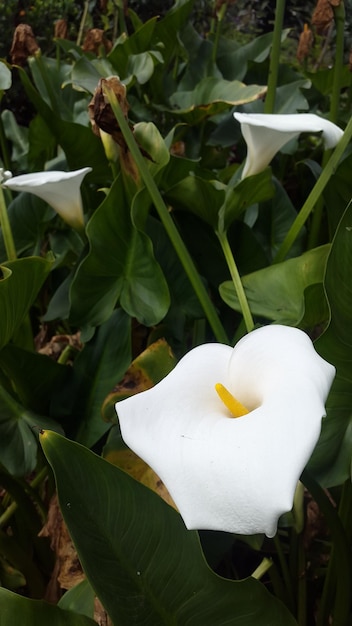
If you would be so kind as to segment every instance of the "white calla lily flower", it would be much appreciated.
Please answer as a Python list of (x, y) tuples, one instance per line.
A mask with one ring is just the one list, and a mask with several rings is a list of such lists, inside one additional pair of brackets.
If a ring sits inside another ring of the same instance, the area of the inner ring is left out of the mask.
[(81, 230), (84, 228), (84, 219), (80, 187), (83, 179), (88, 172), (93, 171), (89, 166), (81, 169), (69, 172), (59, 171), (46, 171), (27, 174), (12, 177), (2, 182), (2, 186), (17, 192), (28, 192), (34, 194), (48, 203), (61, 217), (64, 221), (72, 227)]
[(338, 126), (331, 122), (314, 114), (248, 114), (235, 112), (234, 117), (241, 125), (241, 131), (247, 145), (247, 156), (243, 171), (242, 178), (259, 173), (267, 167), (277, 152), (292, 139), (296, 137), (302, 132), (311, 133), (321, 132), (326, 149), (334, 148), (344, 133)]
[(123, 439), (130, 448), (152, 467), (166, 485), (181, 514), (188, 529), (218, 530), (242, 534), (265, 533), (269, 538), (275, 534), (279, 516), (291, 509), (298, 480), (319, 438), (325, 403), (336, 369), (317, 354), (310, 339), (302, 330), (274, 324), (255, 330), (240, 340), (234, 348), (220, 344), (205, 344), (190, 351), (167, 377), (151, 389), (116, 403)]

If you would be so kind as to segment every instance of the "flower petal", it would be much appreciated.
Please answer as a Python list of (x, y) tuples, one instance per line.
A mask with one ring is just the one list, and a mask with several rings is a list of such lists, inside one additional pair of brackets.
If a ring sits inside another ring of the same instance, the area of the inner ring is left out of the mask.
[[(126, 443), (153, 468), (167, 486), (188, 528), (218, 530), (244, 534), (265, 533), (269, 536), (275, 535), (278, 517), (292, 508), (295, 486), (319, 437), (325, 400), (336, 370), (316, 353), (310, 339), (301, 330), (277, 325), (255, 330), (240, 341), (234, 349), (220, 344), (207, 344), (190, 351), (167, 377), (152, 389), (122, 401), (116, 405), (123, 437)], [(252, 412), (234, 420), (215, 392), (214, 385), (220, 381)]]
[(274, 156), (283, 146), (302, 132), (322, 132), (325, 148), (329, 149), (335, 146), (343, 134), (342, 130), (336, 125), (329, 121), (314, 114), (248, 114), (235, 112), (234, 117), (241, 125), (241, 130), (247, 145), (248, 151), (242, 178), (259, 173), (269, 164)]
[(16, 176), (2, 183), (3, 186), (18, 192), (27, 192), (32, 193), (45, 201), (71, 226), (78, 229), (84, 228), (84, 220), (80, 187), (84, 176), (93, 169), (87, 167), (72, 172), (54, 171), (46, 171)]

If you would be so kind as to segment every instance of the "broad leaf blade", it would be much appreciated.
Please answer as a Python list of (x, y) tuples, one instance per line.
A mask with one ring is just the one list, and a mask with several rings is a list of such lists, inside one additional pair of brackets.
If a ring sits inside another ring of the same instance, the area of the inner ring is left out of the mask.
[(51, 266), (51, 262), (39, 257), (29, 257), (9, 262), (0, 267), (0, 272), (2, 269), (2, 280), (0, 276), (0, 308), (1, 312), (0, 325), (0, 348), (2, 348), (12, 337), (19, 328), (34, 301), (50, 270)]
[(0, 595), (1, 613), (0, 620), (1, 626), (14, 626), (14, 624), (29, 626), (69, 626), (95, 626), (96, 622), (83, 615), (62, 609), (58, 607), (39, 600), (34, 600), (28, 599), (0, 587)]
[(331, 312), (331, 320), (328, 328), (315, 344), (318, 351), (325, 359), (335, 365), (337, 373), (330, 392), (327, 403), (327, 418), (323, 420), (322, 434), (315, 450), (310, 464), (310, 468), (324, 485), (329, 486), (340, 484), (350, 477), (351, 467), (352, 432), (352, 297), (351, 280), (352, 254), (352, 204), (350, 203), (338, 227), (327, 263), (325, 286)]
[(159, 322), (166, 314), (169, 307), (170, 299), (167, 284), (160, 267), (153, 255), (152, 243), (147, 235), (134, 226), (132, 222), (128, 202), (124, 194), (121, 179), (117, 177), (107, 197), (96, 211), (86, 227), (90, 246), (90, 251), (79, 267), (71, 287), (71, 299), (72, 305), (71, 318), (72, 324), (97, 326), (109, 318), (118, 301), (127, 313), (145, 325), (153, 325)]
[(241, 626), (268, 626), (274, 624), (294, 625), (295, 621), (285, 608), (269, 594), (259, 582), (251, 578), (238, 582), (223, 579), (214, 574), (205, 563), (196, 532), (186, 530), (179, 514), (148, 489), (85, 448), (50, 431), (41, 435), (42, 446), (55, 475), (61, 508), (87, 577), (109, 614), (114, 624), (127, 624), (131, 626), (159, 626), (198, 623), (200, 618), (203, 626), (224, 626), (230, 624)]
[[(305, 290), (314, 285), (322, 284), (325, 271), (326, 260), (330, 249), (330, 245), (325, 245), (305, 253), (299, 257), (282, 262), (259, 270), (243, 277), (242, 281), (252, 314), (279, 323), (294, 326), (300, 325), (305, 313)], [(240, 312), (241, 309), (234, 286), (230, 280), (220, 284), (220, 294), (224, 301), (232, 308)], [(313, 322), (317, 323), (327, 321), (328, 313), (323, 305), (315, 314), (322, 316)], [(313, 320), (309, 316), (306, 321), (310, 324)]]
[(41, 428), (49, 428), (62, 431), (59, 425), (51, 419), (44, 416), (38, 415), (28, 410), (19, 403), (5, 388), (0, 385), (0, 461), (11, 474), (17, 476), (25, 476), (34, 470), (37, 462), (37, 439), (33, 429), (37, 430)]

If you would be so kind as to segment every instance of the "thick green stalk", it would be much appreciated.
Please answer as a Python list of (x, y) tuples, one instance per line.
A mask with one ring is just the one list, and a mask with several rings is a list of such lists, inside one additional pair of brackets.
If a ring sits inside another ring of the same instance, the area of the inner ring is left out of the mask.
[(309, 491), (318, 505), (325, 518), (331, 532), (333, 545), (328, 572), (325, 583), (322, 597), (316, 622), (316, 626), (324, 626), (329, 623), (330, 601), (332, 594), (336, 588), (335, 599), (335, 608), (333, 618), (333, 622), (334, 626), (349, 626), (350, 621), (352, 577), (351, 561), (350, 557), (351, 553), (350, 546), (341, 520), (335, 508), (321, 486), (315, 480), (307, 470), (303, 470), (301, 479), (303, 483)]
[(277, 0), (276, 2), (275, 19), (272, 45), (270, 59), (268, 82), (268, 87), (264, 105), (264, 112), (268, 114), (274, 113), (275, 107), (276, 91), (278, 79), (278, 75), (280, 55), (281, 44), (283, 23), (285, 7), (285, 0)]
[(285, 603), (293, 614), (295, 610), (294, 594), (293, 591), (292, 582), (288, 566), (278, 533), (277, 533), (273, 539), (276, 551), (278, 557), (283, 578), (285, 587), (285, 596), (286, 594)]
[(76, 43), (77, 46), (80, 46), (82, 42), (85, 25), (89, 9), (89, 0), (85, 0), (83, 10), (81, 21), (77, 38)]
[(217, 18), (215, 34), (213, 45), (212, 55), (212, 59), (215, 64), (217, 56), (217, 55), (220, 38), (222, 27), (223, 18), (224, 18), (226, 12), (227, 6), (227, 2), (224, 2), (221, 7), (218, 11), (217, 14)]
[(3, 191), (0, 185), (0, 225), (2, 230), (5, 247), (8, 261), (16, 260), (17, 257), (16, 250), (12, 234), (10, 223), (8, 217), (7, 209)]
[(226, 233), (222, 232), (216, 232), (221, 245), (232, 279), (240, 305), (247, 332), (251, 332), (254, 328), (254, 324), (251, 312), (236, 263), (233, 256), (231, 248), (228, 241)]
[(177, 229), (165, 204), (158, 188), (147, 166), (133, 135), (128, 123), (125, 118), (117, 99), (114, 93), (109, 88), (105, 88), (105, 92), (131, 154), (137, 166), (146, 187), (154, 204), (156, 210), (189, 279), (203, 309), (205, 315), (210, 325), (217, 340), (222, 343), (228, 343), (228, 338), (206, 289), (189, 253)]
[(340, 160), (352, 137), (352, 117), (345, 130), (344, 134), (337, 145), (321, 174), (289, 230), (274, 260), (275, 263), (283, 261), (288, 253), (306, 221), (316, 205), (331, 177), (335, 172)]
[[(337, 124), (339, 111), (342, 83), (342, 79), (344, 56), (344, 42), (345, 10), (344, 3), (342, 0), (340, 6), (334, 7), (334, 11), (336, 30), (336, 38), (332, 90), (330, 104), (329, 121)], [(316, 247), (319, 243), (319, 236), (324, 205), (323, 198), (320, 198), (313, 212), (308, 241), (308, 250)], [(324, 168), (329, 157), (329, 152), (324, 152), (322, 167)]]
[(334, 12), (336, 31), (336, 39), (334, 59), (334, 69), (332, 91), (331, 97), (329, 118), (333, 123), (337, 123), (340, 104), (340, 97), (342, 85), (342, 79), (344, 55), (344, 45), (345, 35), (344, 31), (345, 27), (345, 10), (344, 3), (342, 0), (338, 6), (334, 7)]

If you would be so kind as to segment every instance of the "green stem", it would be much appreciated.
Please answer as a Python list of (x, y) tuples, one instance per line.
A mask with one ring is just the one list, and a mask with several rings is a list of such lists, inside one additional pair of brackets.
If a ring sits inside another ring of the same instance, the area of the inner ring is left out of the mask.
[(259, 565), (253, 572), (250, 577), (260, 580), (269, 569), (271, 568), (272, 564), (272, 560), (266, 557), (264, 557), (262, 561)]
[[(329, 118), (331, 122), (336, 123), (338, 118), (342, 80), (344, 49), (344, 39), (345, 11), (344, 4), (342, 1), (339, 6), (334, 8), (336, 31), (336, 41), (333, 80)], [(319, 237), (324, 205), (323, 199), (321, 196), (312, 214), (312, 220), (308, 240), (308, 250), (316, 247), (319, 243)], [(325, 151), (323, 159), (322, 167), (324, 170), (331, 151)]]
[(158, 188), (146, 164), (127, 121), (126, 120), (116, 97), (112, 90), (106, 87), (105, 92), (121, 130), (128, 147), (154, 204), (155, 208), (185, 271), (200, 302), (206, 318), (207, 318), (217, 340), (222, 343), (228, 343), (228, 338), (206, 289), (189, 253), (177, 229), (165, 204)]
[(335, 172), (340, 160), (352, 137), (352, 117), (348, 123), (344, 133), (336, 147), (317, 181), (289, 230), (274, 260), (275, 263), (283, 261), (288, 253), (306, 221), (313, 210), (331, 177)]
[(278, 533), (277, 533), (273, 539), (276, 551), (278, 557), (283, 578), (285, 586), (286, 596), (286, 604), (293, 614), (294, 612), (294, 596), (292, 586), (292, 582), (288, 566), (282, 547), (280, 539)]
[[(35, 501), (37, 508), (39, 508), (42, 515), (43, 523), (44, 521), (46, 512), (41, 501), (36, 495), (34, 491), (36, 487), (37, 487), (43, 482), (46, 477), (49, 469), (45, 466), (29, 484), (27, 488), (30, 496), (32, 496)], [(0, 517), (0, 529), (7, 525), (10, 519), (19, 507), (18, 501), (13, 501), (6, 509)]]
[[(319, 236), (320, 232), (324, 206), (324, 200), (322, 196), (320, 196), (312, 212), (311, 222), (308, 235), (307, 248), (309, 250), (319, 245)], [(323, 172), (329, 160), (331, 154), (331, 150), (325, 150), (322, 161), (322, 170)]]
[(250, 309), (237, 266), (233, 256), (231, 248), (228, 241), (226, 233), (217, 231), (216, 233), (223, 251), (231, 276), (236, 292), (240, 305), (246, 327), (247, 332), (251, 332), (254, 328), (254, 324)]
[(76, 43), (77, 46), (80, 46), (82, 42), (85, 25), (88, 13), (89, 7), (89, 0), (85, 0), (83, 11)]
[(306, 572), (306, 560), (305, 551), (303, 543), (303, 538), (301, 534), (298, 538), (298, 574), (297, 597), (297, 619), (299, 626), (306, 626), (307, 620), (307, 595)]
[(3, 191), (0, 185), (0, 225), (2, 230), (5, 247), (8, 261), (16, 260), (17, 256), (14, 242), (10, 224), (8, 217), (7, 209)]
[(351, 598), (352, 576), (350, 557), (351, 549), (338, 513), (323, 489), (314, 479), (308, 471), (304, 469), (301, 479), (304, 484), (318, 505), (320, 510), (323, 514), (330, 529), (333, 541), (333, 546), (330, 557), (330, 560), (322, 597), (316, 622), (316, 626), (324, 626), (329, 623), (330, 601), (333, 592), (336, 588), (335, 599), (335, 608), (333, 618), (334, 626), (348, 626), (350, 622)]
[(277, 0), (276, 2), (275, 19), (272, 45), (270, 59), (268, 82), (268, 87), (264, 105), (264, 113), (269, 114), (274, 113), (275, 107), (276, 90), (277, 86), (280, 55), (281, 44), (283, 23), (285, 7), (285, 0)]
[(336, 123), (338, 119), (339, 108), (340, 104), (340, 96), (342, 84), (342, 79), (344, 55), (344, 47), (345, 35), (344, 31), (345, 27), (345, 11), (344, 2), (340, 1), (339, 6), (334, 7), (334, 14), (336, 30), (336, 39), (334, 59), (334, 69), (332, 90), (330, 106), (330, 113), (329, 117), (330, 121)]
[(222, 23), (227, 7), (227, 2), (224, 2), (221, 7), (217, 13), (217, 17), (215, 35), (213, 44), (212, 55), (212, 59), (215, 64), (217, 56), (217, 55), (220, 38), (222, 27)]

